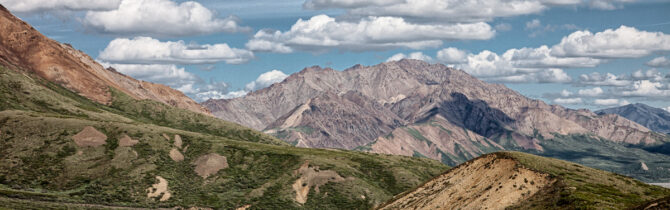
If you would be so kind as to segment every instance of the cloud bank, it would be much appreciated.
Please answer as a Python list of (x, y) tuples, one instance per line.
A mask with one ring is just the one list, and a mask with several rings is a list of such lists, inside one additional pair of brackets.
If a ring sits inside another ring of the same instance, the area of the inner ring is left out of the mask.
[(244, 63), (254, 58), (253, 52), (244, 49), (230, 48), (226, 43), (218, 44), (207, 44), (203, 45), (195, 44), (187, 44), (183, 41), (171, 42), (173, 41), (162, 42), (156, 39), (149, 37), (136, 37), (132, 39), (118, 38), (110, 42), (106, 48), (100, 52), (98, 59), (109, 62), (131, 64), (202, 64), (222, 62), (230, 64), (239, 64)]
[(226, 32), (230, 33), (239, 32), (250, 31), (250, 28), (240, 26), (236, 17), (218, 18), (215, 13), (197, 2), (193, 1), (187, 1), (180, 3), (168, 0), (123, 0), (116, 9), (105, 11), (88, 11), (81, 22), (90, 30), (106, 34), (129, 35), (133, 36), (137, 35), (167, 37), (173, 37), (206, 34), (221, 32)]
[(298, 50), (314, 52), (322, 52), (334, 49), (349, 51), (359, 51), (380, 50), (398, 48), (419, 49), (439, 47), (446, 40), (486, 40), (494, 36), (495, 32), (489, 24), (482, 22), (462, 24), (418, 24), (407, 22), (403, 18), (391, 17), (368, 17), (356, 22), (339, 21), (332, 17), (325, 15), (318, 15), (306, 20), (300, 19), (287, 31), (278, 31), (262, 30), (258, 32), (246, 44), (247, 48), (256, 51), (264, 51), (282, 53), (288, 53)]

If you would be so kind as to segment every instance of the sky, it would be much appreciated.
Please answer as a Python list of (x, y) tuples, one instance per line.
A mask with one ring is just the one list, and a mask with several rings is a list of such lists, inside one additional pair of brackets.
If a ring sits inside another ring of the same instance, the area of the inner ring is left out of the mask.
[(289, 75), (314, 65), (342, 70), (357, 64), (372, 65), (404, 58), (418, 59), (461, 69), (485, 81), (503, 84), (529, 97), (572, 108), (600, 109), (634, 103), (643, 103), (670, 111), (670, 0), (365, 0), (196, 0), (0, 0), (1, 4), (50, 38), (69, 44), (87, 53), (103, 65), (139, 79), (168, 85), (183, 92), (197, 101), (238, 97), (281, 81)]

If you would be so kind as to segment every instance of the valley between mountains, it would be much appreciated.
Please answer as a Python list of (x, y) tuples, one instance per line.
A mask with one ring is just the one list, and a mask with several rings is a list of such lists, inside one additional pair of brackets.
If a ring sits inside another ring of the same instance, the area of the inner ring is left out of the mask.
[(357, 65), (343, 71), (311, 66), (283, 81), (240, 98), (209, 101), (199, 104), (182, 93), (167, 86), (138, 80), (109, 68), (104, 68), (89, 56), (71, 46), (50, 39), (0, 5), (0, 209), (399, 209), (579, 209), (667, 208), (670, 189), (644, 183), (670, 181), (670, 157), (664, 149), (670, 140), (668, 136), (616, 114), (597, 114), (588, 110), (574, 110), (528, 98), (502, 85), (485, 83), (462, 71), (442, 65), (407, 59), (370, 66)]

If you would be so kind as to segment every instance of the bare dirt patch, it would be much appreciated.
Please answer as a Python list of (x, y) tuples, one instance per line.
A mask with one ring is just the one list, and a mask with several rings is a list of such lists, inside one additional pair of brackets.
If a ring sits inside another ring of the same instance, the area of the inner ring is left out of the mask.
[(174, 146), (180, 149), (182, 148), (182, 144), (183, 144), (181, 136), (177, 134), (176, 136), (175, 134), (174, 141)]
[(216, 173), (222, 169), (228, 168), (228, 165), (226, 157), (219, 155), (215, 153), (209, 153), (211, 154), (204, 155), (198, 158), (194, 163), (196, 166), (195, 171), (200, 177), (206, 178), (211, 175)]
[(300, 168), (295, 171), (295, 175), (300, 177), (296, 181), (292, 186), (296, 193), (296, 198), (295, 198), (298, 203), (304, 204), (307, 200), (307, 196), (311, 188), (314, 187), (315, 191), (319, 194), (319, 187), (329, 182), (340, 182), (346, 180), (334, 171), (330, 170), (319, 170), (319, 166), (309, 166), (309, 161), (306, 161)]
[(541, 189), (556, 181), (548, 175), (520, 167), (515, 160), (496, 158), (492, 156), (487, 156), (464, 164), (444, 174), (439, 176), (386, 205), (380, 209), (502, 209), (519, 203), (531, 197)]
[(137, 140), (133, 139), (127, 135), (125, 133), (119, 140), (119, 146), (124, 147), (130, 147), (140, 142)]
[(170, 158), (175, 161), (178, 162), (182, 161), (184, 160), (184, 156), (175, 148), (173, 148), (169, 153)]
[(237, 208), (236, 210), (246, 210), (252, 206), (249, 204), (242, 206)]
[(188, 208), (188, 210), (213, 210), (212, 208), (202, 207), (192, 207)]
[(167, 201), (171, 196), (171, 194), (168, 189), (168, 181), (163, 178), (159, 176), (155, 176), (158, 181), (158, 183), (154, 184), (150, 187), (147, 190), (148, 194), (147, 195), (148, 198), (152, 198), (159, 197), (159, 201)]
[(106, 135), (101, 132), (90, 126), (86, 126), (82, 131), (72, 137), (77, 145), (81, 147), (85, 147), (88, 146), (93, 147), (97, 147), (102, 145), (106, 143), (107, 137)]

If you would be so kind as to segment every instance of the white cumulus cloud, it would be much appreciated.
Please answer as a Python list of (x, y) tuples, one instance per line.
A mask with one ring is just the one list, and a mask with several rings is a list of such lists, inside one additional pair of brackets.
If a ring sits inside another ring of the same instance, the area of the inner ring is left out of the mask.
[(625, 100), (613, 99), (596, 99), (592, 102), (596, 105), (603, 106), (610, 106), (621, 105), (625, 105), (629, 104), (629, 102)]
[(535, 68), (567, 68), (590, 67), (594, 67), (604, 62), (604, 60), (586, 57), (559, 57), (552, 55), (553, 50), (547, 46), (544, 45), (537, 48), (532, 48), (510, 49), (503, 54), (504, 57), (518, 67)]
[(580, 98), (557, 98), (553, 100), (554, 103), (561, 104), (579, 104), (583, 103), (583, 100)]
[(635, 80), (644, 80), (657, 81), (661, 81), (665, 80), (663, 74), (656, 69), (650, 69), (645, 71), (640, 69), (631, 74), (632, 79)]
[(543, 25), (539, 19), (533, 19), (533, 20), (526, 22), (526, 24), (525, 29), (531, 31), (531, 32), (528, 37), (535, 37), (541, 34), (543, 34), (547, 32), (553, 32), (557, 30), (574, 30), (580, 28), (573, 24), (553, 25), (551, 24)]
[[(376, 3), (369, 0), (359, 1), (358, 5), (348, 5), (348, 14), (356, 16), (393, 16), (424, 21), (442, 22), (446, 21), (451, 22), (471, 22), (488, 21), (498, 17), (507, 17), (538, 13), (548, 8), (540, 1), (522, 0), (504, 1), (506, 0), (477, 0), (473, 1), (451, 0), (418, 0), (388, 1), (380, 3)], [(331, 0), (327, 1), (307, 1), (306, 5), (315, 5), (311, 8), (343, 8), (341, 2), (350, 0)]]
[(468, 53), (462, 50), (457, 49), (457, 48), (450, 47), (438, 51), (436, 56), (438, 60), (439, 60), (446, 63), (446, 64), (459, 63), (463, 63), (467, 61)]
[(286, 53), (298, 50), (317, 52), (321, 52), (333, 49), (356, 51), (378, 50), (396, 48), (420, 49), (441, 46), (444, 40), (484, 40), (492, 38), (495, 33), (490, 25), (483, 22), (463, 24), (420, 24), (410, 23), (401, 18), (395, 17), (366, 17), (357, 22), (340, 21), (326, 15), (318, 15), (306, 20), (300, 19), (287, 31), (278, 31), (260, 30), (246, 43), (247, 48), (256, 51), (268, 51), (282, 53)]
[(183, 68), (178, 67), (175, 65), (147, 64), (148, 65), (139, 64), (117, 64), (115, 63), (99, 62), (104, 66), (113, 68), (117, 71), (137, 79), (157, 83), (166, 85), (188, 94), (196, 93), (193, 90), (193, 86), (197, 83), (203, 82), (199, 77), (194, 74), (188, 72)]
[(225, 44), (207, 44), (203, 45), (191, 44), (187, 44), (183, 41), (171, 42), (173, 41), (162, 42), (156, 39), (149, 37), (136, 37), (132, 39), (118, 38), (110, 42), (106, 48), (99, 53), (99, 59), (110, 62), (118, 63), (139, 64), (152, 64), (156, 63), (165, 64), (198, 64), (224, 62), (230, 64), (240, 64), (246, 62), (255, 57), (251, 51), (243, 49), (232, 48)]
[(268, 87), (275, 83), (277, 83), (283, 81), (288, 75), (278, 70), (271, 70), (271, 71), (261, 74), (256, 80), (249, 83), (245, 86), (245, 90), (248, 91), (253, 91)]
[(668, 57), (660, 56), (662, 57), (657, 57), (647, 62), (646, 65), (654, 67), (659, 67), (670, 68), (670, 59), (666, 58)]
[(388, 62), (393, 61), (398, 61), (404, 59), (412, 59), (426, 61), (432, 61), (432, 57), (426, 55), (421, 52), (413, 52), (408, 55), (407, 55), (403, 53), (399, 53), (395, 54), (387, 59), (386, 61)]
[(596, 88), (588, 89), (582, 89), (578, 91), (578, 94), (582, 96), (595, 97), (603, 94), (604, 93), (603, 89), (599, 87), (594, 87)]
[(624, 96), (651, 97), (659, 97), (661, 98), (670, 97), (670, 87), (666, 84), (659, 82), (654, 82), (647, 80), (642, 80), (638, 81), (635, 81), (631, 87), (626, 90), (620, 92), (620, 95)]
[(142, 35), (166, 37), (185, 36), (190, 35), (209, 34), (217, 32), (232, 32), (247, 31), (251, 29), (239, 26), (238, 19), (234, 17), (218, 18), (215, 13), (197, 2), (193, 1), (187, 1), (179, 3), (169, 0), (123, 0), (117, 9), (106, 11), (88, 11), (82, 21), (86, 27), (95, 31), (102, 33), (129, 35)]
[(568, 75), (561, 69), (544, 69), (537, 72), (525, 73), (520, 74), (516, 75), (485, 78), (485, 80), (494, 82), (513, 83), (568, 83), (572, 81), (572, 78)]
[(628, 3), (638, 1), (636, 0), (590, 0), (589, 3), (589, 7), (604, 10), (612, 10), (620, 8), (623, 6), (623, 3)]
[(446, 48), (437, 52), (436, 58), (440, 61), (446, 64), (452, 64), (457, 68), (461, 69), (473, 75), (489, 81), (508, 82), (518, 82), (563, 83), (572, 81), (571, 77), (566, 74), (561, 68), (588, 67), (593, 67), (605, 61), (598, 59), (586, 58), (556, 57), (551, 55), (551, 49), (545, 45), (537, 48), (530, 48), (512, 49), (508, 50), (501, 55), (487, 50), (482, 51), (477, 54), (467, 53), (465, 51), (454, 48)]
[(567, 36), (562, 38), (560, 43), (552, 47), (552, 54), (556, 56), (567, 57), (582, 57), (605, 58), (636, 58), (649, 55), (655, 52), (670, 51), (670, 36), (661, 32), (652, 32), (642, 31), (632, 27), (622, 26), (616, 29), (608, 29), (601, 32), (593, 33), (587, 30), (574, 32)]
[(574, 94), (572, 92), (565, 89), (560, 92), (560, 96), (564, 97), (568, 97)]
[(583, 74), (579, 76), (579, 80), (576, 83), (579, 85), (602, 86), (626, 86), (632, 84), (632, 82), (626, 79), (621, 76), (613, 75), (615, 74), (607, 73), (594, 72), (589, 74)]
[[(512, 48), (501, 54), (485, 50), (475, 54), (452, 48), (448, 48), (438, 51), (436, 57), (438, 61), (461, 69), (473, 75), (489, 81), (514, 82), (568, 82), (573, 80), (563, 72), (563, 68), (578, 68), (595, 67), (610, 60), (620, 58), (635, 58), (645, 56), (652, 53), (670, 50), (670, 36), (660, 32), (647, 32), (624, 26), (622, 26), (615, 30), (609, 29), (594, 34), (588, 31), (577, 31), (563, 38), (561, 42), (551, 47), (545, 45), (535, 48)], [(643, 80), (660, 81), (666, 79), (656, 69), (645, 71), (640, 70), (633, 73), (629, 78), (606, 73), (582, 74), (576, 84), (581, 85), (604, 86), (624, 86), (631, 85), (633, 80)], [(526, 24), (530, 28), (538, 27), (539, 21), (533, 21)], [(653, 64), (661, 63), (662, 58), (654, 59)]]
[(632, 0), (471, 0), (467, 1), (461, 0), (307, 0), (303, 5), (304, 8), (311, 9), (343, 9), (347, 11), (348, 16), (360, 17), (373, 16), (391, 16), (400, 17), (417, 22), (470, 22), (489, 21), (496, 18), (535, 14), (542, 12), (552, 7), (561, 6), (588, 6), (592, 8), (609, 10), (622, 7), (623, 3), (634, 1)]
[(319, 9), (342, 8), (354, 8), (368, 6), (381, 6), (395, 4), (404, 2), (404, 0), (307, 0), (303, 5), (304, 8), (309, 9)]
[(212, 99), (228, 99), (242, 97), (246, 95), (250, 92), (258, 90), (267, 87), (271, 86), (273, 84), (278, 83), (284, 80), (288, 75), (279, 70), (275, 69), (264, 73), (260, 75), (255, 81), (250, 82), (246, 84), (243, 90), (232, 91), (225, 93), (217, 92), (213, 94), (208, 92), (207, 94), (213, 95)]
[(245, 90), (229, 91), (229, 86), (226, 82), (205, 81), (196, 75), (187, 71), (183, 67), (179, 67), (173, 64), (127, 64), (109, 63), (100, 61), (101, 65), (113, 68), (119, 72), (137, 79), (166, 85), (180, 91), (199, 102), (211, 99), (226, 99), (240, 97), (246, 95), (249, 91)]
[(205, 101), (211, 99), (228, 99), (240, 97), (245, 96), (248, 92), (243, 90), (224, 92), (213, 90), (209, 90), (211, 91), (206, 91), (195, 94), (195, 97), (197, 101)]

